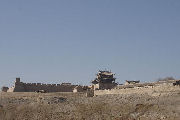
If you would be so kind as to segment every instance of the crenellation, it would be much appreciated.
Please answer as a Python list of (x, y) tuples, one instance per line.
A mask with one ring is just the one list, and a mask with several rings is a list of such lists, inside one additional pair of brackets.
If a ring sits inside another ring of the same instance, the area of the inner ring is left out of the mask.
[(28, 85), (31, 86), (33, 84), (31, 83), (24, 83), (24, 85)]
[(41, 84), (42, 83), (37, 83), (37, 86), (40, 86)]
[(10, 88), (8, 92), (34, 92), (40, 90), (44, 90), (48, 92), (72, 92), (74, 88), (77, 85), (72, 85), (68, 83), (58, 84), (51, 84), (35, 83), (26, 83), (20, 82), (20, 79), (18, 79), (17, 81), (16, 79), (15, 86), (11, 88)]

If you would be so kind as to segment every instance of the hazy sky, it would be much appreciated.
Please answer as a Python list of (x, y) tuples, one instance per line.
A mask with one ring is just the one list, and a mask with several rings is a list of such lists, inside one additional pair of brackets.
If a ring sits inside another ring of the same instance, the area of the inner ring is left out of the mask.
[(140, 80), (144, 82), (153, 81), (160, 77), (173, 76), (180, 80), (180, 0), (1, 0), (0, 3), (0, 87), (3, 85), (11, 86), (13, 83), (16, 77), (21, 77), (23, 82), (33, 82), (52, 83), (71, 82), (75, 84), (90, 84), (90, 81), (94, 79), (97, 71), (107, 69), (112, 70), (116, 75), (117, 81), (122, 83), (126, 80)]

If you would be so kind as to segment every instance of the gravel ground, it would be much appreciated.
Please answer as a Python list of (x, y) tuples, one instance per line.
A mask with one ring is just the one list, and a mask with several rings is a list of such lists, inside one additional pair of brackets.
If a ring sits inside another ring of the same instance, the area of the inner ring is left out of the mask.
[(86, 97), (84, 93), (8, 93), (0, 92), (0, 120), (82, 120), (141, 120), (180, 120), (180, 89), (179, 91), (175, 91), (165, 94), (157, 96), (150, 96), (146, 94), (114, 95), (104, 95), (93, 97)]

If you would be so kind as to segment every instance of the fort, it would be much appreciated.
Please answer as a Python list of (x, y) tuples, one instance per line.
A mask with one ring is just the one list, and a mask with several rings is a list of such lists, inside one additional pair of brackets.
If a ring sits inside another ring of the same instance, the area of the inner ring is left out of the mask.
[(114, 81), (117, 79), (113, 76), (116, 75), (110, 71), (100, 71), (96, 74), (96, 78), (91, 82), (93, 84), (89, 86), (73, 85), (70, 83), (52, 84), (32, 83), (25, 83), (20, 81), (20, 78), (16, 78), (16, 80), (14, 86), (10, 88), (6, 87), (4, 87), (3, 86), (2, 91), (7, 92), (35, 92), (39, 91), (50, 92), (86, 92), (87, 94), (87, 96), (92, 96), (108, 94), (132, 94), (130, 93), (142, 94), (146, 93), (150, 95), (154, 95), (158, 90), (159, 93), (164, 91), (171, 90), (179, 89), (180, 87), (180, 80), (163, 80), (155, 82), (149, 83), (140, 83), (140, 81), (130, 80), (132, 81), (126, 80), (124, 85), (120, 84), (118, 84)]
[[(70, 83), (53, 84), (31, 83), (25, 83), (20, 80), (20, 78), (16, 78), (14, 85), (12, 88), (4, 87), (1, 90), (5, 92), (0, 92), (1, 99), (0, 100), (0, 119), (6, 120), (6, 118), (14, 118), (18, 120), (25, 119), (29, 120), (39, 119), (37, 120), (54, 119), (84, 119), (88, 118), (93, 119), (103, 119), (134, 120), (150, 120), (151, 118), (161, 120), (179, 120), (180, 111), (180, 101), (179, 97), (180, 93), (180, 80), (176, 80), (172, 78), (164, 79), (164, 78), (155, 82), (147, 83), (143, 83), (138, 80), (128, 80), (124, 81), (124, 84), (118, 84), (116, 81), (115, 74), (110, 71), (98, 71), (96, 75), (94, 80), (91, 81), (92, 85), (88, 86), (73, 85)], [(110, 116), (115, 116), (113, 118)], [(44, 117), (37, 117), (42, 116)]]

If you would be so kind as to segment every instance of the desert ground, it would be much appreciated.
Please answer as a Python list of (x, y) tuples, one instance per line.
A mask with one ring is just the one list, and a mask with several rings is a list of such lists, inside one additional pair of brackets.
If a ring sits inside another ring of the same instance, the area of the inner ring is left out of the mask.
[(18, 93), (12, 93), (0, 92), (0, 120), (180, 120), (180, 90), (178, 91), (173, 91), (166, 94), (154, 96), (150, 96), (146, 94), (139, 94), (117, 95), (103, 95), (92, 97), (86, 97), (85, 93), (26, 93), (22, 93), (24, 92)]

